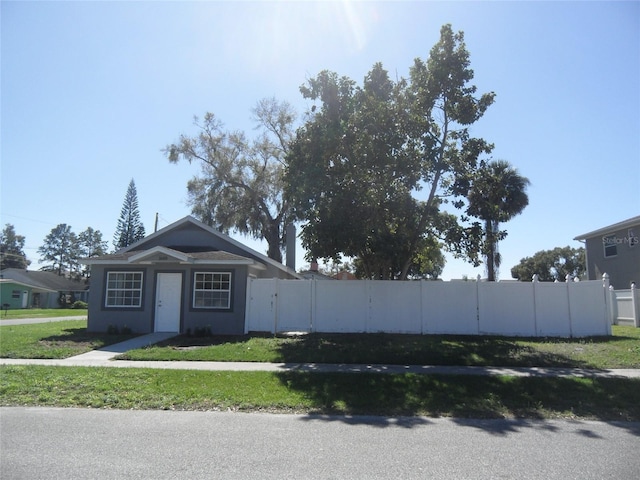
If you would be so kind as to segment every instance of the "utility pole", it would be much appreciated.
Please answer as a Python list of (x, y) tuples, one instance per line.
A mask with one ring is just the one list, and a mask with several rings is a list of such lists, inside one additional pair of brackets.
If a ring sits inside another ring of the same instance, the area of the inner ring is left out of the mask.
[(154, 232), (154, 234), (157, 230), (158, 226), (158, 219), (159, 215), (157, 211), (155, 217)]

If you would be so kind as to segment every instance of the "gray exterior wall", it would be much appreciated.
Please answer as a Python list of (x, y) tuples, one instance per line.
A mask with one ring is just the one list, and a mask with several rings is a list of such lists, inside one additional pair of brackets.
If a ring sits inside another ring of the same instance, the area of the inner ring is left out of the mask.
[[(586, 238), (587, 266), (588, 280), (599, 280), (605, 272), (609, 275), (610, 284), (616, 289), (626, 289), (630, 287), (631, 282), (635, 282), (640, 287), (640, 243), (633, 246), (629, 239), (629, 227)], [(604, 238), (612, 235), (616, 235), (617, 241), (616, 256), (605, 257)], [(640, 224), (631, 228), (635, 236), (640, 236)]]
[[(138, 265), (124, 264), (111, 266), (97, 265), (92, 266), (91, 286), (92, 294), (89, 301), (88, 331), (105, 332), (112, 326), (121, 329), (126, 326), (136, 333), (149, 333), (155, 331), (155, 305), (157, 279), (158, 273), (182, 273), (182, 289), (180, 313), (180, 333), (194, 332), (198, 329), (210, 329), (213, 334), (244, 334), (244, 327), (246, 303), (247, 267), (234, 265), (229, 267), (170, 264), (154, 265)], [(205, 271), (232, 272), (231, 309), (194, 309), (192, 304), (194, 275), (196, 271), (200, 272)], [(108, 271), (143, 271), (142, 303), (141, 307), (105, 307), (106, 279)]]

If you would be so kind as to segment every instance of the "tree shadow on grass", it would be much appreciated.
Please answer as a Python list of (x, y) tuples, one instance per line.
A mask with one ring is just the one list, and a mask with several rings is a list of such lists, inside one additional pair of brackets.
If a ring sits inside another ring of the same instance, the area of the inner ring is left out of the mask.
[[(586, 344), (608, 343), (630, 340), (626, 337), (593, 337), (582, 339), (547, 338), (543, 339), (487, 336), (430, 335), (385, 334), (332, 334), (316, 333), (297, 335), (254, 334), (231, 336), (206, 336), (202, 337), (182, 335), (157, 344), (156, 347), (167, 347), (177, 350), (186, 350), (232, 344), (242, 347), (251, 340), (264, 339), (273, 354), (267, 355), (276, 362), (289, 363), (381, 364), (403, 365), (527, 367), (592, 369), (596, 368), (585, 357), (575, 358), (574, 353), (583, 349)], [(225, 360), (234, 361), (246, 361), (242, 354), (247, 348), (238, 348), (236, 354)], [(557, 348), (543, 348), (550, 344), (558, 344)]]
[(89, 332), (86, 328), (68, 328), (61, 330), (61, 334), (52, 335), (39, 339), (39, 343), (44, 344), (86, 344), (104, 346), (125, 341), (140, 335), (138, 334), (116, 334)]
[[(485, 429), (493, 434), (502, 435), (516, 432), (526, 427), (554, 429), (541, 421), (548, 418), (574, 418), (612, 421), (636, 435), (640, 435), (640, 424), (631, 422), (640, 422), (640, 380), (609, 378), (500, 377), (490, 376), (391, 374), (362, 374), (295, 372), (277, 373), (279, 379), (287, 388), (301, 392), (312, 406), (310, 419), (354, 423), (369, 423), (367, 416), (382, 416), (388, 419), (377, 423), (380, 427), (394, 425), (400, 417), (451, 417), (455, 419), (503, 419), (503, 422), (476, 422), (469, 424), (468, 420), (458, 420), (464, 425)], [(408, 427), (420, 425), (421, 421), (408, 422), (404, 426)]]
[(343, 363), (372, 364), (477, 366), (548, 367), (573, 368), (588, 368), (592, 366), (586, 361), (576, 359), (566, 354), (541, 350), (532, 345), (524, 344), (523, 339), (531, 344), (531, 339), (489, 336), (416, 335), (374, 334), (310, 334), (296, 337), (296, 341), (283, 342), (277, 347), (284, 362)]

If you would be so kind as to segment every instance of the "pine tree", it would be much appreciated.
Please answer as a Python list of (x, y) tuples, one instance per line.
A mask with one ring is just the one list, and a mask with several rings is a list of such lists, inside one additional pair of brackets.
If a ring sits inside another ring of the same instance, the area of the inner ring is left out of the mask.
[(71, 275), (78, 271), (79, 267), (78, 259), (79, 257), (77, 236), (72, 231), (70, 226), (66, 224), (60, 224), (53, 228), (44, 240), (44, 244), (38, 248), (38, 253), (42, 256), (38, 263), (46, 263), (40, 270), (54, 272), (61, 276), (67, 273)]
[(7, 268), (13, 268), (26, 269), (31, 262), (27, 259), (24, 251), (25, 237), (21, 235), (16, 234), (14, 226), (7, 223), (4, 228), (0, 233), (0, 270)]
[(138, 202), (137, 193), (134, 180), (132, 179), (129, 184), (114, 237), (113, 243), (116, 250), (126, 247), (145, 237), (145, 229), (140, 219), (140, 214), (138, 208)]

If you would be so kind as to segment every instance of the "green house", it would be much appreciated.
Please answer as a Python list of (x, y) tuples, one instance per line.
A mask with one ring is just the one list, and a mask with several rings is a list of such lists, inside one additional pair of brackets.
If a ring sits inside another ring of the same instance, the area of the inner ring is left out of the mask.
[(57, 291), (35, 286), (9, 279), (0, 279), (0, 301), (3, 309), (20, 309), (29, 308), (35, 301), (39, 303), (43, 297), (48, 298), (49, 295), (57, 295)]
[(0, 305), (4, 309), (45, 308), (59, 308), (61, 297), (69, 303), (77, 300), (88, 301), (88, 284), (63, 277), (51, 272), (33, 271), (9, 268), (0, 271)]

